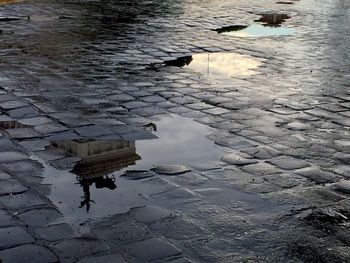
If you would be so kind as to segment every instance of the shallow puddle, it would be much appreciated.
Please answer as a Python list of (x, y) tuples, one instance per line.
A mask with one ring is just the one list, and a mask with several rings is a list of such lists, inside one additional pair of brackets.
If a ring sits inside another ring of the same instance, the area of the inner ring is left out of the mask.
[(169, 66), (177, 66), (191, 69), (196, 72), (198, 72), (209, 77), (217, 79), (223, 79), (233, 77), (245, 76), (249, 76), (253, 75), (257, 73), (255, 70), (261, 65), (261, 61), (253, 57), (236, 53), (220, 52), (213, 53), (206, 53), (196, 54), (192, 56), (183, 57), (173, 61), (165, 63)]
[(295, 32), (295, 30), (291, 28), (282, 25), (283, 22), (290, 18), (288, 15), (282, 14), (262, 14), (260, 19), (254, 20), (259, 24), (254, 24), (249, 26), (239, 25), (225, 27), (215, 30), (220, 34), (229, 36), (244, 37), (257, 37), (278, 36), (284, 36), (293, 35)]
[(144, 180), (129, 180), (119, 176), (130, 170), (148, 170), (156, 165), (177, 164), (200, 169), (203, 165), (206, 169), (215, 168), (218, 164), (221, 156), (225, 154), (227, 150), (214, 144), (207, 136), (213, 130), (191, 119), (175, 116), (161, 118), (155, 123), (157, 131), (155, 133), (160, 139), (135, 141), (119, 140), (73, 140), (53, 141), (47, 149), (51, 150), (56, 149), (58, 154), (70, 155), (72, 159), (79, 157), (80, 161), (72, 165), (73, 169), (61, 170), (55, 168), (39, 157), (41, 152), (37, 152), (33, 159), (38, 160), (44, 167), (44, 183), (52, 185), (49, 197), (65, 216), (66, 219), (76, 225), (90, 219), (94, 219), (129, 211), (133, 207), (146, 205), (149, 201), (149, 196), (171, 189), (175, 187), (163, 180), (166, 176), (156, 175), (151, 170)]

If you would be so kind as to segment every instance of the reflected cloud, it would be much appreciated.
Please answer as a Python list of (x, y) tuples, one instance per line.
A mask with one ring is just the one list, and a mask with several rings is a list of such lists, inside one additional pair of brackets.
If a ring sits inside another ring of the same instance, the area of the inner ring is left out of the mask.
[(195, 71), (214, 78), (224, 78), (238, 76), (248, 76), (252, 75), (256, 73), (254, 70), (258, 68), (261, 64), (260, 61), (252, 57), (235, 53), (229, 53), (219, 52), (217, 53), (197, 54), (192, 56), (193, 59), (191, 63), (185, 67), (189, 68)]

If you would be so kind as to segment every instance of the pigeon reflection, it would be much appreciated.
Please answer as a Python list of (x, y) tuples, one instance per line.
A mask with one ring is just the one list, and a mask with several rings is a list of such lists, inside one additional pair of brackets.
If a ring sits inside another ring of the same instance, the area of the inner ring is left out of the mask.
[(106, 188), (110, 190), (113, 190), (117, 188), (117, 186), (115, 183), (115, 178), (113, 174), (112, 177), (110, 177), (106, 175), (106, 176), (99, 177), (91, 179), (84, 179), (83, 177), (77, 176), (77, 180), (83, 189), (84, 194), (79, 208), (84, 208), (82, 207), (86, 206), (86, 211), (89, 212), (91, 203), (95, 203), (95, 201), (90, 199), (90, 185), (95, 184), (96, 189), (101, 189)]
[(104, 140), (86, 139), (81, 139), (77, 140), (63, 140), (50, 142), (55, 148), (63, 149), (68, 155), (75, 156), (82, 158), (73, 168), (71, 172), (77, 175), (77, 181), (83, 189), (83, 193), (82, 200), (79, 207), (81, 208), (85, 207), (87, 212), (90, 212), (91, 204), (95, 204), (95, 202), (91, 197), (90, 187), (94, 185), (96, 189), (104, 189), (115, 190), (117, 187), (113, 173), (114, 172), (134, 164), (142, 158), (136, 153), (135, 141), (122, 140), (118, 139), (112, 140), (108, 139)]

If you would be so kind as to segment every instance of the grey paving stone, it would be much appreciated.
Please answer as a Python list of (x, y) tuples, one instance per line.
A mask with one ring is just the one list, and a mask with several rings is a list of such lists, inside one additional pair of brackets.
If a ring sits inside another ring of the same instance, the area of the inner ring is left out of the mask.
[(26, 125), (32, 126), (36, 126), (46, 124), (52, 122), (52, 120), (46, 117), (42, 116), (38, 117), (37, 117), (22, 119), (18, 120), (19, 123)]
[(325, 183), (329, 183), (337, 181), (337, 176), (331, 173), (323, 171), (320, 169), (313, 167), (309, 167), (298, 170), (296, 170), (295, 173), (303, 176), (317, 183), (323, 184)]
[(29, 189), (18, 181), (14, 179), (5, 179), (0, 181), (0, 196), (11, 195), (22, 193), (28, 190)]
[(76, 263), (126, 263), (126, 262), (121, 255), (117, 254), (110, 254), (108, 255), (102, 256), (98, 256), (88, 257), (88, 258), (77, 261)]
[(167, 175), (176, 175), (185, 173), (191, 171), (191, 169), (185, 166), (181, 165), (159, 165), (152, 169), (155, 173)]
[(61, 132), (66, 131), (69, 129), (63, 125), (56, 123), (46, 123), (48, 124), (39, 125), (34, 127), (34, 130), (44, 135)]
[(350, 166), (346, 165), (338, 165), (334, 167), (331, 168), (332, 172), (334, 172), (347, 178), (349, 178), (350, 176)]
[(17, 227), (0, 228), (0, 250), (28, 243), (31, 243), (35, 241), (34, 238), (25, 231), (24, 228), (15, 226)]
[(0, 228), (5, 227), (10, 227), (18, 225), (22, 224), (21, 223), (21, 222), (12, 216), (6, 211), (2, 209), (0, 209)]
[(17, 149), (17, 148), (13, 142), (8, 139), (2, 138), (0, 140), (0, 148), (4, 151), (10, 150), (14, 150)]
[(23, 108), (19, 108), (11, 110), (8, 113), (11, 118), (20, 119), (32, 117), (40, 115), (39, 114), (39, 112), (35, 109), (32, 107), (21, 107)]
[(4, 196), (0, 197), (0, 203), (8, 208), (13, 209), (21, 209), (30, 208), (34, 206), (44, 205), (47, 204), (47, 201), (37, 194), (29, 191), (28, 191), (21, 194), (18, 194), (10, 196)]
[(279, 155), (282, 153), (277, 150), (268, 146), (257, 146), (259, 147), (254, 147), (242, 149), (241, 151), (250, 155), (255, 158), (260, 159), (270, 159)]
[(109, 247), (102, 241), (94, 239), (88, 238), (75, 238), (73, 239), (65, 240), (58, 243), (52, 245), (52, 247), (57, 253), (59, 257), (61, 262), (73, 262), (80, 258), (87, 256), (92, 255), (99, 253), (105, 253), (110, 251)]
[(179, 240), (193, 239), (194, 238), (199, 237), (203, 237), (205, 233), (203, 229), (203, 228), (196, 224), (192, 221), (188, 219), (174, 219), (176, 220), (166, 221), (156, 222), (150, 226), (152, 230), (168, 238)]
[(155, 173), (151, 171), (145, 170), (128, 170), (120, 177), (122, 177), (129, 180), (139, 180), (153, 177), (154, 175), (155, 177)]
[(235, 165), (244, 165), (257, 163), (258, 161), (254, 159), (245, 158), (239, 155), (234, 153), (229, 153), (231, 154), (226, 155), (221, 158), (221, 162), (222, 161), (228, 164)]
[(0, 258), (2, 263), (53, 263), (58, 261), (57, 257), (49, 250), (42, 246), (31, 244), (22, 245), (17, 247), (0, 251)]
[(7, 173), (0, 171), (0, 180), (9, 179), (11, 179), (11, 176)]
[(6, 132), (14, 139), (28, 139), (32, 138), (41, 137), (39, 136), (41, 135), (32, 128), (20, 128), (16, 129), (7, 129)]
[(147, 239), (147, 240), (134, 243), (125, 246), (124, 248), (127, 252), (129, 254), (134, 257), (138, 260), (142, 262), (147, 262), (165, 258), (177, 255), (182, 252), (173, 245), (162, 240), (158, 238)]
[(336, 191), (348, 194), (350, 194), (350, 181), (346, 180), (342, 180), (337, 183), (336, 183), (332, 186)]
[(139, 222), (150, 224), (155, 222), (160, 221), (167, 219), (172, 218), (179, 216), (179, 214), (174, 212), (167, 209), (156, 206), (148, 205), (149, 206), (138, 208), (132, 209), (131, 213), (135, 219)]
[(103, 240), (108, 241), (108, 243), (118, 247), (118, 246), (144, 239), (151, 238), (152, 236), (150, 232), (146, 229), (135, 223), (130, 220), (128, 221), (124, 221), (116, 223), (112, 221), (107, 224), (107, 226), (102, 225), (102, 226), (98, 224), (94, 229), (93, 227), (93, 233), (97, 235), (97, 237)]
[(21, 152), (17, 151), (4, 151), (0, 152), (0, 163), (5, 162), (13, 162), (25, 159), (29, 157), (25, 154)]
[(247, 172), (257, 175), (266, 175), (279, 173), (280, 171), (274, 166), (265, 162), (260, 162), (256, 164), (247, 165), (242, 167), (241, 169)]
[(282, 169), (289, 170), (304, 168), (305, 167), (310, 166), (307, 162), (291, 157), (283, 156), (285, 157), (280, 157), (273, 159), (269, 161), (268, 162), (273, 164)]
[(7, 101), (5, 102), (1, 102), (0, 104), (0, 108), (5, 109), (3, 110), (8, 110), (18, 108), (24, 107), (29, 105), (28, 104), (20, 101)]
[(35, 209), (19, 214), (18, 217), (28, 225), (31, 226), (39, 226), (47, 224), (56, 220), (63, 216), (62, 215), (59, 211), (53, 208), (37, 208), (39, 209)]
[(59, 241), (65, 239), (70, 239), (72, 238), (74, 234), (72, 229), (68, 224), (64, 223), (59, 223), (61, 224), (56, 224), (45, 226), (40, 227), (35, 230), (38, 236), (43, 239), (45, 240), (52, 241)]

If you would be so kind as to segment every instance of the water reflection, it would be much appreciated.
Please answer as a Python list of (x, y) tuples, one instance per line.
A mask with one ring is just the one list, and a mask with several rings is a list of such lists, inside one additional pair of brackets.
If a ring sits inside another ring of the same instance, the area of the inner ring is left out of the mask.
[(258, 68), (261, 64), (260, 61), (250, 56), (233, 53), (217, 52), (219, 53), (209, 53), (197, 54), (192, 56), (192, 60), (189, 64), (184, 66), (185, 68), (189, 68), (194, 71), (199, 72), (210, 77), (214, 78), (219, 79), (238, 76), (248, 76), (252, 75), (256, 73), (254, 70)]
[(284, 14), (261, 14), (261, 18), (254, 21), (259, 23), (248, 26), (237, 25), (220, 28), (215, 30), (220, 34), (229, 36), (244, 37), (252, 37), (275, 36), (285, 36), (294, 34), (294, 29), (282, 26), (283, 21), (284, 22), (291, 17), (285, 14)]
[(275, 27), (279, 27), (284, 22), (291, 17), (285, 14), (261, 14), (261, 18), (254, 21), (264, 24), (266, 26)]
[(140, 159), (140, 156), (136, 154), (135, 141), (117, 140), (63, 140), (51, 142), (51, 145), (64, 151), (68, 154), (72, 156), (80, 157), (81, 159), (73, 168), (72, 172), (77, 175), (77, 180), (81, 186), (84, 194), (79, 208), (86, 207), (86, 212), (89, 212), (91, 204), (96, 202), (91, 199), (90, 188), (94, 183), (96, 189), (105, 189), (113, 190), (117, 188), (114, 175), (109, 175), (109, 174), (134, 164)]
[(7, 129), (16, 129), (29, 128), (34, 127), (29, 125), (23, 124), (21, 123), (13, 120), (9, 120), (7, 121), (0, 121), (0, 131), (3, 131)]
[[(82, 222), (91, 218), (97, 218), (129, 211), (133, 207), (145, 205), (149, 201), (146, 197), (153, 193), (163, 192), (169, 186), (162, 183), (157, 183), (160, 178), (156, 176), (152, 178), (146, 176), (141, 180), (120, 176), (125, 174), (127, 170), (140, 171), (148, 171), (156, 165), (179, 164), (198, 169), (207, 169), (217, 167), (220, 157), (226, 153), (225, 149), (218, 146), (206, 136), (214, 130), (206, 126), (187, 118), (174, 115), (160, 118), (153, 123), (145, 126), (146, 129), (151, 129), (158, 138), (153, 140), (139, 140), (135, 141), (107, 139), (73, 140), (51, 141), (52, 147), (46, 147), (46, 154), (37, 152), (39, 156), (60, 156), (51, 161), (52, 165), (54, 161), (68, 162), (67, 167), (73, 167), (71, 171), (60, 170), (38, 158), (44, 167), (44, 183), (52, 185), (49, 197), (71, 221)], [(61, 158), (62, 156), (81, 157), (80, 161), (72, 165), (76, 158)], [(76, 175), (72, 177), (72, 172)]]

